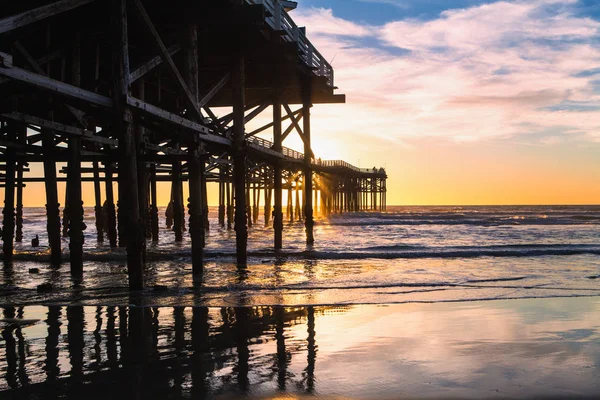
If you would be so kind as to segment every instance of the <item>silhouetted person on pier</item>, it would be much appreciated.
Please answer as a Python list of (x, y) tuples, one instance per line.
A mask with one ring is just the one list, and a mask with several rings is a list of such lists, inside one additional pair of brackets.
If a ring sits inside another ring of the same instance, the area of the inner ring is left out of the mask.
[(174, 202), (172, 201), (170, 201), (168, 205), (165, 213), (166, 219), (166, 225), (169, 230), (173, 225), (174, 211), (173, 212)]
[(37, 234), (36, 235), (31, 241), (31, 246), (34, 247), (34, 248), (39, 246), (39, 238)]

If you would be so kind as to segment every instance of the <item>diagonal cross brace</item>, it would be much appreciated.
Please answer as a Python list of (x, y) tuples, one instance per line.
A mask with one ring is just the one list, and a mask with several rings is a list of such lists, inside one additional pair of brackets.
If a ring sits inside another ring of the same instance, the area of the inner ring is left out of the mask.
[(145, 9), (139, 0), (132, 0), (138, 12), (153, 40), (155, 46), (164, 62), (168, 67), (185, 99), (190, 110), (195, 117), (201, 121), (205, 120), (198, 105), (197, 99), (190, 91), (170, 55), (168, 50), (164, 44)]

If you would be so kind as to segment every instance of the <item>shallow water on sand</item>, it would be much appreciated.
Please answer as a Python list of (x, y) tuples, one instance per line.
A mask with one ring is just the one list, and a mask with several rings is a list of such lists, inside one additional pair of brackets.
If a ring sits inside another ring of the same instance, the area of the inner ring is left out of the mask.
[[(249, 230), (249, 267), (241, 272), (234, 263), (235, 232), (217, 225), (215, 208), (211, 209), (211, 227), (207, 241), (205, 272), (201, 283), (192, 282), (189, 238), (186, 233), (183, 243), (175, 243), (173, 233), (164, 227), (164, 208), (161, 212), (160, 244), (148, 243), (147, 286), (145, 304), (227, 306), (250, 305), (283, 305), (433, 302), (515, 298), (600, 296), (600, 206), (517, 206), (511, 207), (389, 207), (387, 212), (348, 213), (317, 219), (314, 246), (306, 247), (302, 221), (286, 223), (284, 234), (284, 251), (272, 250), (272, 227), (265, 227), (262, 218)], [(58, 271), (50, 268), (43, 260), (47, 258), (44, 209), (25, 209), (25, 238), (40, 235), (42, 247), (34, 250), (27, 241), (16, 246), (16, 260), (13, 267), (0, 272), (0, 304), (79, 303), (83, 304), (118, 305), (127, 304), (128, 299), (124, 249), (110, 249), (106, 243), (97, 244), (92, 209), (86, 209), (86, 235), (83, 280), (72, 280), (68, 273), (68, 261)], [(49, 294), (38, 294), (34, 289), (41, 283), (51, 283), (55, 290)], [(40, 273), (28, 274), (29, 268), (39, 268)], [(153, 285), (165, 285), (164, 290), (154, 291)], [(66, 239), (62, 247), (68, 250)]]
[[(259, 222), (250, 229), (248, 269), (239, 270), (234, 263), (234, 234), (211, 219), (205, 270), (201, 282), (192, 282), (189, 238), (175, 244), (172, 232), (163, 227), (159, 245), (149, 243), (145, 291), (128, 292), (124, 250), (96, 243), (92, 210), (87, 209), (84, 278), (71, 278), (67, 260), (60, 269), (49, 268), (47, 248), (32, 249), (27, 241), (37, 233), (46, 245), (43, 209), (25, 209), (25, 242), (16, 246), (15, 263), (0, 271), (0, 370), (0, 398), (40, 399), (67, 398), (294, 398), (319, 396), (325, 398), (545, 398), (600, 397), (600, 385), (600, 206), (574, 207), (390, 207), (387, 213), (342, 214), (316, 220), (316, 245), (306, 247), (302, 222), (286, 223), (284, 251), (272, 250), (272, 229)], [(42, 294), (35, 289), (41, 283), (52, 283), (52, 292)]]
[(298, 398), (303, 396), (358, 398), (571, 398), (600, 396), (600, 298), (580, 298), (576, 299), (530, 299), (461, 303), (296, 307), (175, 307), (46, 307), (2, 308), (4, 318), (0, 323), (0, 398), (54, 399), (105, 398)]

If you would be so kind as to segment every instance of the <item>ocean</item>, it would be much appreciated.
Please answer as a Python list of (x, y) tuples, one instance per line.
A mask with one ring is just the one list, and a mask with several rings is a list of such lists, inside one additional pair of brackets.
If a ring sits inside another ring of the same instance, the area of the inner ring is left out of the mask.
[[(175, 243), (173, 233), (165, 227), (164, 208), (160, 210), (161, 227), (159, 244), (148, 243), (147, 285), (151, 288), (157, 285), (167, 286), (159, 293), (150, 290), (147, 297), (159, 305), (204, 305), (208, 306), (267, 305), (318, 305), (435, 302), (548, 297), (595, 296), (600, 294), (600, 212), (600, 206), (519, 206), (388, 207), (387, 212), (342, 213), (316, 219), (314, 246), (306, 246), (303, 221), (286, 222), (284, 229), (284, 250), (274, 252), (272, 227), (264, 227), (262, 216), (250, 230), (248, 242), (249, 266), (241, 272), (235, 265), (235, 232), (218, 226), (216, 208), (211, 208), (203, 282), (195, 285), (192, 280), (189, 238), (186, 234), (182, 243)], [(24, 212), (24, 242), (16, 245), (16, 259), (13, 271), (2, 271), (3, 287), (19, 297), (18, 288), (26, 289), (22, 301), (41, 302), (48, 295), (37, 295), (34, 290), (40, 283), (51, 282), (57, 291), (48, 297), (69, 296), (74, 285), (82, 294), (83, 304), (94, 304), (94, 293), (104, 293), (106, 301), (118, 303), (127, 284), (124, 249), (109, 249), (108, 242), (97, 244), (92, 208), (85, 209), (85, 260), (83, 281), (73, 282), (68, 276), (68, 261), (63, 264), (60, 273), (45, 266), (40, 260), (47, 258), (44, 208), (26, 208)], [(38, 233), (41, 248), (32, 249), (29, 240)], [(27, 274), (28, 268), (39, 267), (40, 274)], [(68, 241), (63, 241), (63, 252), (68, 251)]]
[[(128, 292), (124, 250), (96, 243), (92, 209), (87, 209), (84, 278), (71, 278), (67, 261), (58, 269), (49, 268), (43, 208), (25, 208), (25, 242), (17, 244), (14, 265), (0, 271), (0, 399), (203, 398), (292, 399), (501, 398), (598, 398), (600, 391), (600, 206), (388, 207), (388, 212), (350, 213), (317, 218), (314, 246), (306, 247), (303, 222), (285, 222), (283, 251), (272, 251), (272, 229), (261, 220), (249, 230), (249, 267), (241, 271), (235, 266), (234, 232), (217, 226), (216, 209), (211, 209), (211, 228), (207, 239), (206, 264), (202, 282), (192, 282), (189, 242), (175, 243), (173, 233), (164, 227), (164, 208), (161, 212), (161, 240), (158, 245), (148, 244), (145, 291)], [(52, 292), (42, 293), (35, 290), (40, 283), (52, 283)], [(38, 233), (42, 247), (33, 250), (29, 242)]]

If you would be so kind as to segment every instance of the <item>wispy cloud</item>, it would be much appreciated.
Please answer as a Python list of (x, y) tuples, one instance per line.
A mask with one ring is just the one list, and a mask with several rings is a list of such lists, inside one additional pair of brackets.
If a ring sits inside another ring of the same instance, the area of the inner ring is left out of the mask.
[(386, 4), (394, 6), (403, 9), (407, 9), (411, 6), (410, 5), (407, 1), (403, 0), (357, 0), (364, 3), (371, 3)]
[[(539, 130), (561, 127), (563, 135), (579, 134), (593, 140), (600, 140), (600, 110), (591, 107), (582, 113), (588, 103), (595, 106), (600, 99), (596, 75), (600, 60), (600, 49), (595, 43), (600, 40), (600, 21), (578, 16), (573, 12), (576, 0), (537, 0), (533, 1), (499, 1), (462, 9), (446, 10), (435, 19), (426, 21), (408, 19), (390, 22), (382, 26), (367, 26), (337, 18), (331, 10), (316, 8), (297, 11), (294, 17), (310, 27), (309, 36), (323, 54), (335, 56), (336, 84), (347, 94), (348, 104), (323, 116), (332, 120), (325, 122), (342, 130), (370, 134), (374, 127), (380, 136), (393, 141), (402, 141), (422, 137), (442, 137), (463, 141), (509, 138)], [(580, 105), (580, 109), (552, 108), (572, 101)], [(386, 50), (386, 46), (410, 50), (402, 55)], [(369, 38), (370, 46), (361, 46), (361, 38)], [(549, 143), (561, 143), (553, 138)]]

